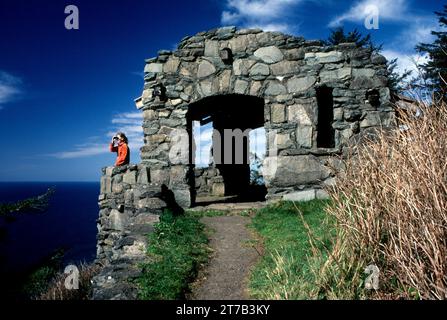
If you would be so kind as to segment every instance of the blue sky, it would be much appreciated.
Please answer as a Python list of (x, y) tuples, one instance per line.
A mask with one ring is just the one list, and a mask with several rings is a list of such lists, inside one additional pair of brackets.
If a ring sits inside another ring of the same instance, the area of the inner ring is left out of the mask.
[[(371, 33), (375, 41), (384, 45), (384, 55), (390, 58), (399, 57), (401, 69), (412, 68), (412, 59), (423, 59), (414, 53), (414, 47), (419, 41), (431, 41), (430, 30), (438, 28), (433, 11), (442, 9), (443, 2), (438, 0), (361, 0), (357, 1), (315, 0), (248, 0), (150, 1), (134, 0), (125, 2), (98, 0), (81, 1), (69, 0), (1, 0), (0, 8), (0, 133), (3, 138), (0, 181), (98, 181), (101, 167), (113, 164), (115, 156), (107, 151), (110, 135), (120, 129), (128, 133), (132, 150), (132, 162), (139, 162), (138, 150), (142, 143), (141, 115), (132, 101), (141, 94), (143, 83), (142, 74), (145, 59), (155, 56), (160, 49), (173, 49), (183, 36), (225, 25), (235, 25), (241, 27), (258, 27), (268, 30), (281, 31), (311, 39), (326, 39), (332, 27), (343, 24), (347, 31), (357, 27), (363, 33)], [(67, 5), (75, 5), (79, 8), (80, 30), (65, 30), (64, 23), (66, 16), (64, 10)], [(366, 30), (364, 26), (365, 10), (371, 4), (379, 9), (380, 24), (378, 30)]]

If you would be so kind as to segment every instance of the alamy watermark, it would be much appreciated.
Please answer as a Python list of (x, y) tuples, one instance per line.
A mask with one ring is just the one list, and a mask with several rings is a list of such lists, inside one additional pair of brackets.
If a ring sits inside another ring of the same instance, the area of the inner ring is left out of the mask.
[(366, 267), (364, 272), (366, 273), (364, 274), (368, 274), (368, 276), (365, 281), (365, 289), (370, 290), (378, 290), (379, 288), (379, 280), (380, 272), (379, 268), (375, 265), (374, 266), (373, 264)]
[(365, 7), (364, 12), (366, 16), (364, 21), (364, 25), (366, 29), (370, 30), (374, 29), (378, 30), (379, 29), (380, 17), (380, 11), (377, 5), (369, 5)]
[(69, 5), (65, 7), (64, 13), (68, 15), (65, 19), (64, 24), (66, 29), (69, 30), (79, 30), (79, 10), (77, 6), (75, 5)]
[(74, 265), (68, 265), (65, 269), (63, 273), (67, 275), (64, 282), (64, 285), (67, 290), (78, 290), (79, 288), (79, 277), (80, 273), (78, 268)]
[[(222, 132), (213, 128), (212, 141), (212, 149), (211, 154), (213, 164), (217, 165), (224, 164), (248, 164), (250, 161), (250, 129), (243, 130), (239, 129), (223, 129)], [(197, 143), (201, 145), (200, 134), (197, 141), (191, 138), (190, 133), (185, 129), (175, 129), (170, 133), (170, 137), (169, 159), (172, 164), (177, 165), (184, 165), (195, 164), (195, 159), (194, 155)], [(278, 159), (277, 134), (276, 130), (269, 130), (266, 135), (266, 155), (263, 167), (263, 172), (264, 176), (274, 176), (278, 167)], [(193, 155), (189, 155), (191, 151)]]

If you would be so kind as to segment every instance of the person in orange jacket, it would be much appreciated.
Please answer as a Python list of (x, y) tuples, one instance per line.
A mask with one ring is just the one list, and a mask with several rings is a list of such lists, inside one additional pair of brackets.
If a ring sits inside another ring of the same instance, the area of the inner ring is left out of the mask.
[(125, 134), (121, 132), (119, 132), (112, 138), (112, 142), (110, 143), (110, 147), (109, 147), (111, 152), (116, 152), (117, 154), (117, 158), (115, 164), (115, 166), (120, 166), (129, 164), (130, 160), (130, 151), (128, 145), (128, 140)]

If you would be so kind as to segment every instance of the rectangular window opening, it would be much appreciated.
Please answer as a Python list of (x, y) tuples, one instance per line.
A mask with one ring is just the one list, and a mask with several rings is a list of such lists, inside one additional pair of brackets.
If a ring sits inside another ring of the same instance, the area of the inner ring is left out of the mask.
[(334, 115), (333, 90), (334, 89), (324, 86), (317, 89), (318, 116), (317, 132), (317, 148), (335, 148), (335, 131), (333, 127)]

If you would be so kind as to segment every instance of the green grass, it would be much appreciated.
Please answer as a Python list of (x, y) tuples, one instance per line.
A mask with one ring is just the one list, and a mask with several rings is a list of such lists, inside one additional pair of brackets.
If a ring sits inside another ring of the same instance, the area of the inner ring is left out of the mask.
[[(250, 292), (253, 298), (260, 299), (309, 299), (318, 298), (318, 294), (315, 290), (316, 279), (313, 270), (317, 270), (324, 259), (319, 252), (326, 252), (330, 244), (330, 240), (334, 233), (330, 224), (327, 220), (324, 208), (330, 203), (327, 201), (315, 200), (315, 201), (299, 203), (282, 202), (260, 210), (254, 218), (251, 225), (263, 239), (265, 253), (253, 271), (250, 278)], [(304, 219), (310, 229), (310, 234), (301, 217), (300, 210)], [(313, 246), (317, 251), (312, 251)]]
[(137, 281), (139, 285), (139, 298), (146, 300), (166, 300), (185, 299), (185, 294), (189, 292), (189, 285), (195, 278), (201, 266), (208, 261), (210, 252), (207, 246), (208, 240), (204, 230), (204, 225), (199, 221), (199, 217), (192, 216), (188, 214), (175, 218), (168, 214), (163, 214), (161, 222), (156, 225), (155, 230), (149, 237), (149, 242), (148, 253), (152, 260), (152, 262), (145, 264), (143, 274)]

